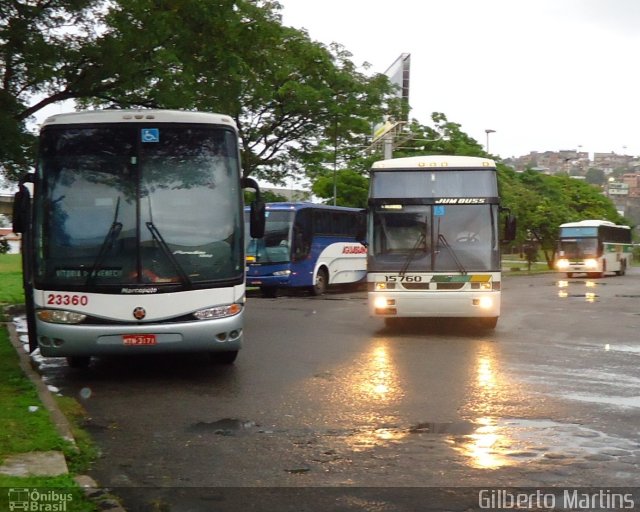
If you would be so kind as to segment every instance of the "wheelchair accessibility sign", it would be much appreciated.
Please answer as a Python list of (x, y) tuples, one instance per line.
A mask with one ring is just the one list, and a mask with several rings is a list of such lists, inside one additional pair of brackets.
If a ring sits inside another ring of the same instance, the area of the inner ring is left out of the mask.
[(8, 499), (9, 511), (48, 512), (64, 512), (68, 510), (68, 506), (73, 498), (73, 494), (55, 489), (42, 489), (42, 490), (23, 488), (8, 488)]
[(155, 143), (159, 142), (160, 136), (159, 129), (155, 128), (143, 128), (141, 131), (141, 142), (146, 143)]

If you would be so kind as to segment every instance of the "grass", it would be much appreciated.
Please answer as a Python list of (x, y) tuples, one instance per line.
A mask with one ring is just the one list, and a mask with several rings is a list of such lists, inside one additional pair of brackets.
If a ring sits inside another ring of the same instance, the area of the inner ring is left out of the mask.
[[(25, 376), (20, 367), (18, 355), (9, 339), (9, 334), (5, 326), (0, 326), (0, 405), (0, 464), (10, 455), (33, 452), (55, 450), (64, 452), (71, 474), (55, 477), (13, 477), (0, 475), (0, 510), (9, 510), (9, 489), (39, 489), (42, 493), (46, 489), (52, 489), (69, 497), (65, 510), (76, 512), (96, 511), (96, 505), (85, 497), (83, 492), (74, 481), (72, 475), (85, 471), (96, 456), (97, 451), (90, 438), (80, 427), (86, 415), (81, 405), (73, 398), (57, 397), (58, 404), (65, 415), (70, 421), (77, 448), (59, 435), (46, 409), (40, 401), (33, 383)], [(24, 303), (22, 284), (20, 255), (0, 255), (0, 317), (4, 317), (3, 308), (8, 305)], [(49, 505), (60, 503), (55, 501)]]
[(24, 301), (24, 296), (22, 284), (21, 257), (19, 254), (5, 254), (0, 256), (0, 309), (7, 305), (14, 304), (22, 304)]

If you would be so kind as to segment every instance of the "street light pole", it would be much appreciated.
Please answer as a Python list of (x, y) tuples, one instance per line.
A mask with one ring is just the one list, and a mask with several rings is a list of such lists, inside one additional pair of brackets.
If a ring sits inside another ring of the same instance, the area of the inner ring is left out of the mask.
[(492, 129), (485, 129), (486, 137), (486, 151), (488, 155), (489, 153), (489, 136), (491, 133), (495, 133), (496, 131)]

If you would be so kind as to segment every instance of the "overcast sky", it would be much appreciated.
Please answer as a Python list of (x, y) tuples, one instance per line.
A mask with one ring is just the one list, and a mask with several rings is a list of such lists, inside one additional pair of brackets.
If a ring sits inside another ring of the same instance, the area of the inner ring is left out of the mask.
[(490, 152), (504, 158), (523, 155), (533, 151), (576, 149), (591, 152), (612, 152), (640, 155), (640, 0), (321, 0), (281, 0), (284, 25), (307, 29), (312, 39), (327, 44), (337, 41), (353, 54), (354, 64), (371, 63), (371, 72), (384, 72), (401, 53), (411, 53), (411, 73), (410, 94), (411, 116), (423, 124), (429, 124), (432, 111), (442, 112), (482, 145), (486, 143), (486, 129), (496, 130), (490, 136)]

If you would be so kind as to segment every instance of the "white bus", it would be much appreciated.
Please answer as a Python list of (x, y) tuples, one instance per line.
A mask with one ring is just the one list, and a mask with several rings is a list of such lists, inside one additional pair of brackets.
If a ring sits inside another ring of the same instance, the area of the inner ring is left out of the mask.
[(591, 277), (603, 277), (605, 273), (612, 272), (618, 275), (624, 275), (632, 257), (632, 242), (631, 227), (622, 225), (617, 225), (610, 221), (596, 220), (585, 220), (578, 222), (565, 223), (560, 225), (555, 267), (560, 272), (566, 273), (569, 278), (578, 273), (584, 273)]
[[(172, 352), (206, 352), (222, 363), (233, 363), (242, 344), (245, 294), (244, 262), (243, 185), (258, 189), (255, 181), (241, 178), (237, 127), (230, 117), (218, 114), (161, 110), (103, 110), (54, 115), (45, 120), (41, 128), (36, 172), (24, 176), (14, 202), (14, 231), (23, 233), (23, 269), (30, 349), (38, 347), (44, 357), (66, 357), (71, 366), (86, 366), (94, 355)], [(253, 234), (260, 237), (262, 204), (257, 193)]]
[[(501, 273), (499, 222), (500, 203), (495, 163), (487, 158), (455, 156), (420, 156), (379, 161), (373, 164), (370, 181), (367, 270), (369, 312), (371, 316), (384, 318), (387, 325), (402, 317), (449, 317), (476, 318), (485, 328), (495, 328), (500, 313)], [(506, 223), (505, 240), (514, 239), (515, 221), (510, 215)]]

